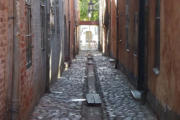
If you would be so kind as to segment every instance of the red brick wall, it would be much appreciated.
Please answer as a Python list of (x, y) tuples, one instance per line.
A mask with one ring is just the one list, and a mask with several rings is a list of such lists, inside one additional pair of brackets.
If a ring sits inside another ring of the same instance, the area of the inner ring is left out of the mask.
[(7, 110), (6, 105), (8, 104), (6, 104), (8, 92), (7, 91), (7, 83), (8, 85), (7, 77), (7, 73), (8, 63), (7, 65), (8, 59), (8, 54), (7, 56), (8, 48), (8, 44), (9, 46), (8, 41), (8, 1), (6, 0), (0, 0), (0, 112), (1, 110), (0, 115), (0, 120), (4, 120), (6, 115)]
[(19, 63), (17, 67), (18, 67), (19, 71), (18, 75), (19, 91), (19, 107), (20, 105), (19, 112), (19, 120), (23, 120), (26, 119), (29, 112), (31, 108), (33, 100), (33, 83), (32, 85), (33, 80), (32, 75), (33, 77), (33, 65), (34, 61), (32, 61), (32, 65), (31, 67), (27, 69), (26, 64), (26, 41), (25, 37), (26, 33), (26, 16), (25, 5), (25, 1), (23, 0), (18, 0), (16, 4), (17, 21), (16, 25), (17, 29), (16, 34), (16, 39), (18, 39), (18, 47), (19, 45), (18, 51), (18, 55), (19, 59), (18, 61)]
[[(11, 12), (13, 10), (9, 11), (9, 15), (6, 13), (8, 13), (8, 9), (1, 9), (2, 8), (0, 5), (0, 78), (0, 111), (2, 111), (0, 114), (0, 120), (7, 120), (3, 118), (2, 119), (2, 115), (6, 115), (7, 111), (5, 111), (5, 105), (9, 105), (10, 104), (4, 102), (7, 101), (7, 96), (9, 97), (8, 101), (12, 101), (11, 94), (11, 90), (14, 91), (18, 91), (12, 96), (17, 96), (17, 99), (19, 104), (18, 115), (17, 113), (18, 120), (25, 120), (29, 117), (29, 113), (30, 113), (35, 103), (36, 103), (43, 91), (43, 89), (39, 90), (38, 89), (44, 81), (44, 80), (39, 79), (42, 75), (40, 70), (38, 70), (39, 72), (39, 77), (34, 78), (34, 70), (43, 67), (39, 61), (40, 60), (32, 61), (32, 65), (31, 67), (27, 69), (26, 64), (26, 41), (25, 37), (26, 33), (26, 17), (25, 4), (24, 0), (17, 0), (15, 3), (16, 7), (15, 16), (15, 36), (14, 41), (16, 45), (16, 49), (12, 49), (12, 43), (13, 29), (10, 21), (14, 20), (10, 18), (8, 22), (8, 17), (13, 16)], [(12, 66), (10, 65), (14, 64), (15, 72), (14, 70), (14, 75), (13, 80), (11, 77)], [(17, 89), (10, 85), (13, 83), (11, 83), (12, 79), (14, 83), (15, 85), (17, 82)], [(0, 4), (1, 5), (8, 5), (7, 1), (3, 1), (3, 4)], [(12, 53), (13, 53), (15, 57), (13, 61), (12, 59)], [(38, 63), (39, 66), (35, 66), (34, 62)], [(33, 40), (35, 34), (40, 34), (38, 33), (33, 33)], [(13, 106), (8, 106), (9, 110)], [(41, 42), (41, 39), (37, 40), (37, 41)], [(38, 80), (38, 82), (34, 82), (34, 80)], [(39, 45), (39, 51), (40, 49), (40, 43)], [(33, 58), (35, 57), (33, 52)], [(39, 53), (38, 56), (42, 56)], [(8, 89), (6, 89), (6, 86), (8, 86)], [(12, 0), (10, 3), (13, 4)], [(8, 23), (9, 21), (9, 25), (8, 27)], [(34, 48), (33, 51), (34, 53)], [(11, 50), (16, 50), (14, 51)]]
[[(26, 41), (25, 37), (26, 33), (26, 17), (25, 4), (25, 0), (16, 0), (15, 3), (16, 8), (15, 15), (15, 36), (14, 40), (16, 45), (15, 51), (12, 51), (12, 44), (13, 44), (11, 36), (13, 36), (12, 25), (10, 28), (8, 25), (8, 17), (13, 16), (9, 14), (8, 7), (8, 0), (4, 0), (0, 0), (0, 112), (0, 120), (7, 120), (3, 117), (6, 116), (8, 102), (7, 104), (8, 96), (10, 101), (12, 101), (10, 94), (11, 89), (13, 89), (14, 96), (16, 96), (19, 104), (18, 115), (17, 113), (18, 120), (25, 120), (29, 118), (29, 114), (32, 110), (34, 105), (42, 94), (43, 90), (44, 80), (42, 80), (42, 71), (41, 71), (43, 67), (41, 61), (41, 39), (36, 36), (41, 37), (39, 29), (40, 31), (40, 24), (37, 24), (39, 16), (36, 19), (33, 13), (32, 15), (33, 19), (33, 25), (37, 31), (32, 33), (33, 37), (33, 43), (32, 43), (34, 47), (32, 49), (33, 53), (32, 58), (33, 56), (32, 66), (29, 68), (26, 67)], [(70, 28), (70, 37), (71, 35), (70, 41), (71, 59), (73, 58), (74, 48), (74, 27), (75, 23), (74, 8), (74, 1), (70, 0), (70, 18), (66, 19), (71, 21)], [(15, 71), (14, 72), (15, 77), (13, 79), (10, 77), (12, 69), (10, 64), (14, 64)], [(17, 84), (17, 89), (13, 88), (10, 84), (12, 80)], [(12, 53), (14, 53), (14, 60), (12, 60)], [(39, 12), (38, 7), (36, 6), (36, 12)], [(13, 0), (9, 0), (11, 4)], [(12, 108), (9, 105), (8, 108)], [(39, 14), (41, 13), (37, 13), (35, 15)], [(68, 28), (68, 21), (67, 26)]]

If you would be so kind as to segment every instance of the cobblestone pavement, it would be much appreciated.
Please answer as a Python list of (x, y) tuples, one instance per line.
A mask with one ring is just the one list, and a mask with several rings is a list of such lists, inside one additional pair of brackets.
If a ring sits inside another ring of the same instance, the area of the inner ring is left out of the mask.
[[(64, 71), (61, 78), (51, 86), (51, 93), (45, 95), (41, 99), (39, 103), (35, 108), (34, 112), (33, 112), (31, 120), (78, 120), (82, 119), (82, 102), (72, 101), (74, 99), (83, 99), (83, 88), (85, 83), (84, 79), (86, 75), (85, 71), (86, 71), (86, 52), (80, 52), (80, 55), (76, 56), (76, 59), (73, 60), (70, 68), (66, 71)], [(123, 73), (118, 70), (114, 69), (111, 63), (109, 63), (109, 58), (103, 56), (98, 52), (92, 52), (97, 69), (97, 73), (99, 80), (101, 91), (103, 96), (103, 100), (105, 105), (105, 114), (109, 120), (156, 120), (156, 118), (150, 109), (145, 105), (143, 105), (139, 102), (133, 99), (130, 93), (130, 86), (128, 81), (126, 77)]]
[(38, 105), (35, 109), (32, 115), (32, 119), (30, 120), (77, 120), (81, 119), (81, 108), (82, 102), (73, 102), (72, 99), (79, 99), (83, 98), (83, 87), (84, 83), (85, 67), (86, 58), (85, 57), (85, 53), (82, 53), (76, 57), (78, 59), (73, 60), (73, 61), (70, 68), (66, 71), (65, 71), (60, 79), (52, 85), (51, 92), (50, 94), (45, 94), (44, 97), (42, 97)]
[(105, 104), (105, 106), (108, 116), (110, 120), (156, 120), (156, 118), (152, 111), (145, 105), (142, 105), (142, 103), (133, 99), (130, 92), (130, 85), (128, 81), (126, 76), (120, 71), (115, 69), (109, 61), (109, 58), (105, 57), (103, 57), (100, 53), (97, 52), (93, 53), (94, 57), (94, 59), (95, 63), (96, 61), (97, 73), (99, 80), (102, 94)]

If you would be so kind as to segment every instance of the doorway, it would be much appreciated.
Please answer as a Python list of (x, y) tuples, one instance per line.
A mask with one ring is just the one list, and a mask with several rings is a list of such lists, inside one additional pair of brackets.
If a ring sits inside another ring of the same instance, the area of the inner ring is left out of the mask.
[(99, 41), (98, 37), (99, 39), (98, 31), (99, 29), (97, 25), (81, 25), (79, 26), (80, 28), (78, 32), (79, 32), (79, 45), (80, 51), (92, 50), (96, 50), (94, 51), (98, 50), (98, 45)]

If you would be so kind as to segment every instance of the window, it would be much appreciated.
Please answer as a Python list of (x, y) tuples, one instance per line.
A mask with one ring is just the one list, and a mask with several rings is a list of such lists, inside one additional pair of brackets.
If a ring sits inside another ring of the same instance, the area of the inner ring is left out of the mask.
[(31, 19), (32, 19), (31, 12), (31, 2), (30, 1), (26, 1), (26, 37), (25, 35), (26, 39), (26, 64), (28, 69), (32, 64), (32, 34)]
[(45, 20), (46, 22), (45, 17), (45, 5), (41, 2), (40, 10), (41, 18), (41, 48), (43, 52), (45, 49), (45, 27), (46, 29), (45, 24)]
[(154, 70), (152, 70), (156, 73), (154, 74), (159, 74), (160, 68), (160, 0), (155, 0), (157, 1), (156, 4), (156, 9), (155, 24), (155, 57), (154, 55), (155, 60), (153, 61), (155, 61), (154, 64), (155, 62), (154, 66)]

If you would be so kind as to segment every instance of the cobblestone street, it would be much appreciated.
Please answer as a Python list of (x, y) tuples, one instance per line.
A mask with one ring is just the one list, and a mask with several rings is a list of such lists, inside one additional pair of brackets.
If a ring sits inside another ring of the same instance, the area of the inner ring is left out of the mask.
[[(83, 87), (85, 83), (85, 79), (86, 63), (87, 59), (86, 58), (87, 53), (84, 52), (80, 52), (80, 55), (76, 56), (76, 59), (72, 63), (69, 69), (63, 73), (61, 78), (51, 86), (51, 93), (44, 95), (35, 109), (32, 115), (32, 120), (78, 120), (82, 119), (82, 101), (74, 101), (74, 99), (83, 99)], [(100, 86), (98, 86), (101, 90), (102, 96), (103, 96), (102, 100), (105, 102), (105, 106), (103, 111), (107, 114), (107, 119), (112, 120), (157, 120), (152, 112), (146, 105), (142, 105), (142, 103), (133, 99), (130, 93), (130, 87), (126, 77), (123, 73), (118, 70), (114, 69), (112, 65), (109, 61), (109, 58), (103, 56), (98, 52), (93, 52), (94, 60), (96, 64), (97, 69), (97, 73), (99, 80)]]
[(112, 65), (109, 61), (110, 59), (101, 55), (100, 53), (94, 53), (94, 59), (96, 63), (97, 69), (98, 78), (100, 83), (101, 91), (105, 103), (105, 107), (109, 118), (109, 120), (156, 120), (156, 118), (152, 112), (146, 105), (142, 105), (142, 102), (138, 101), (135, 100), (132, 96), (130, 92), (130, 84), (128, 81), (127, 77), (120, 71), (116, 69), (114, 69), (114, 65)]
[(34, 112), (33, 115), (32, 120), (79, 120), (81, 117), (81, 108), (82, 102), (77, 102), (72, 100), (77, 99), (81, 99), (83, 96), (84, 74), (85, 76), (85, 57), (83, 53), (80, 54), (82, 55), (78, 55), (74, 61), (73, 59), (73, 61), (70, 68), (62, 74), (62, 77), (56, 82), (52, 85), (51, 92), (50, 94), (46, 94), (40, 101), (38, 106), (36, 107)]

